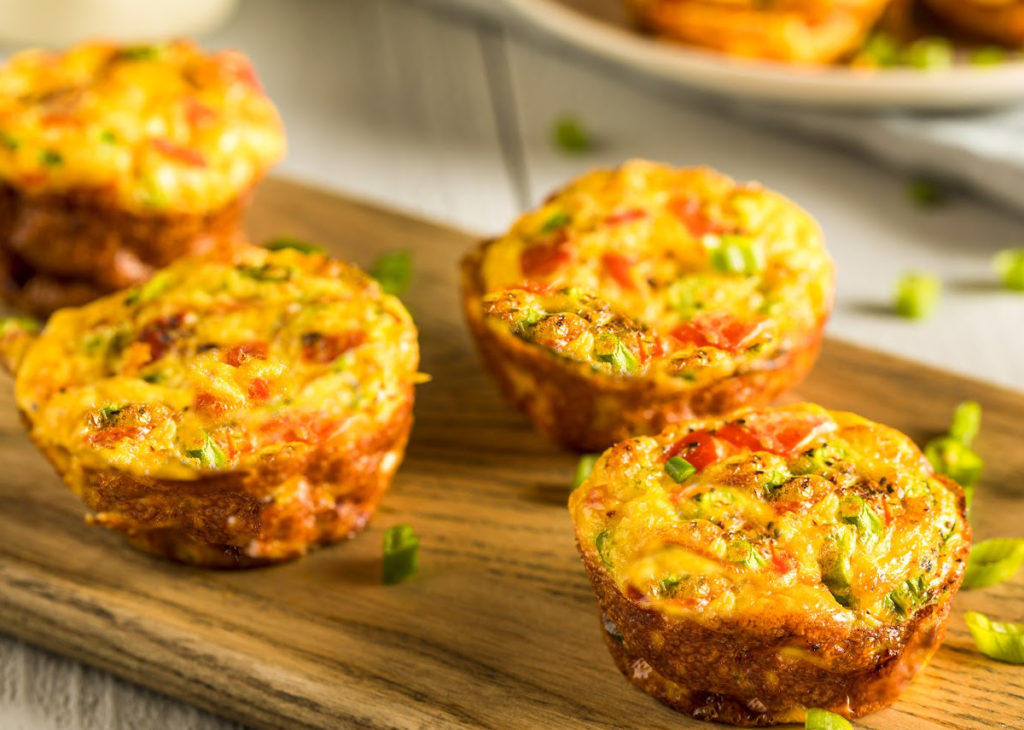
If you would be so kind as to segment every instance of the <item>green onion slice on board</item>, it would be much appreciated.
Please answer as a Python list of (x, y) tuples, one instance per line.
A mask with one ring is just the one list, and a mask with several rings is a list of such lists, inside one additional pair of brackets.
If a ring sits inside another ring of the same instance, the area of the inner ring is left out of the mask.
[(417, 574), (419, 565), (419, 539), (410, 525), (400, 524), (388, 528), (385, 532), (383, 538), (382, 580), (384, 584), (395, 584), (406, 580)]
[(983, 614), (977, 612), (969, 611), (965, 615), (965, 620), (978, 648), (984, 655), (997, 660), (1015, 664), (1024, 664), (1024, 624), (993, 621)]
[(585, 454), (580, 457), (577, 467), (573, 483), (573, 489), (577, 488), (588, 478), (601, 454)]
[(811, 708), (806, 711), (805, 722), (804, 726), (805, 730), (852, 730), (852, 726), (850, 722), (838, 714), (817, 708)]
[(980, 588), (994, 585), (1008, 579), (1017, 573), (1024, 561), (1024, 539), (1001, 538), (987, 540), (974, 545), (970, 554), (963, 583), (964, 589)]

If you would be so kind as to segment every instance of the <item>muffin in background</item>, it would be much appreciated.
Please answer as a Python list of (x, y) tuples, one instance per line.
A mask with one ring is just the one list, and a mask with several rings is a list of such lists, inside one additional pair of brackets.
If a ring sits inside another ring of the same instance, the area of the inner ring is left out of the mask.
[(29, 50), (14, 55), (0, 70), (0, 246), (4, 297), (19, 308), (40, 316), (145, 281), (155, 270), (183, 256), (199, 254), (229, 257), (242, 243), (240, 227), (251, 189), (285, 153), (284, 131), (276, 108), (265, 94), (248, 59), (237, 51), (206, 52), (190, 41), (178, 40), (155, 45), (125, 46), (103, 41), (86, 42), (64, 51)]

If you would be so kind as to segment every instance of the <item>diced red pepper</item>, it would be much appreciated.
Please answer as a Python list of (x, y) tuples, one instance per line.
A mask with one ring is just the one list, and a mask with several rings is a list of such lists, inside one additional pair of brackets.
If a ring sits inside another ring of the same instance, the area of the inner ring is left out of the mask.
[(834, 429), (835, 425), (831, 419), (816, 413), (796, 413), (784, 411), (763, 411), (749, 414), (746, 418), (745, 427), (759, 439), (764, 449), (783, 456), (793, 456), (806, 450), (822, 437), (826, 433)]
[(732, 423), (728, 423), (716, 429), (716, 436), (740, 448), (752, 451), (764, 450), (765, 446), (761, 438), (760, 438), (743, 425)]
[(88, 437), (89, 443), (103, 448), (108, 447), (121, 440), (138, 436), (141, 430), (138, 426), (115, 426), (96, 431)]
[(708, 466), (724, 458), (727, 454), (725, 444), (708, 431), (702, 430), (685, 435), (668, 449), (666, 453), (666, 461), (675, 456), (680, 456), (692, 465), (698, 471), (702, 471)]
[(69, 113), (57, 111), (53, 111), (45, 114), (40, 121), (44, 127), (55, 127), (59, 126), (74, 127), (82, 127), (83, 123), (82, 119)]
[(779, 573), (786, 574), (796, 568), (796, 560), (789, 552), (777, 547), (773, 544), (771, 547), (771, 559), (773, 565)]
[(647, 218), (649, 213), (642, 209), (628, 209), (606, 216), (605, 223), (610, 226), (615, 226)]
[(366, 342), (366, 333), (361, 330), (351, 330), (343, 333), (325, 334), (314, 332), (302, 335), (302, 354), (306, 361), (324, 364), (332, 362), (346, 352)]
[(196, 127), (216, 120), (217, 114), (208, 106), (202, 103), (190, 96), (185, 100), (185, 106), (186, 119), (190, 126)]
[(160, 359), (181, 335), (180, 328), (184, 321), (184, 314), (175, 314), (155, 319), (143, 326), (138, 334), (137, 341), (149, 345), (150, 354), (148, 362), (153, 362)]
[(728, 232), (729, 228), (708, 218), (701, 208), (700, 201), (694, 198), (684, 197), (675, 197), (669, 201), (668, 208), (674, 215), (682, 221), (692, 236), (699, 238), (707, 234), (716, 234)]
[(636, 260), (632, 257), (615, 253), (606, 253), (602, 255), (602, 265), (611, 277), (622, 287), (626, 289), (635, 289), (636, 285), (632, 275), (632, 268)]
[(886, 526), (891, 526), (893, 519), (888, 502), (889, 501), (883, 499), (882, 503), (884, 515), (885, 523)]
[(263, 378), (258, 377), (251, 380), (248, 390), (248, 395), (250, 399), (257, 401), (264, 401), (268, 399), (270, 395), (270, 389), (267, 380)]
[(563, 232), (553, 242), (531, 245), (523, 251), (520, 262), (523, 274), (528, 277), (549, 276), (570, 263), (574, 257), (574, 252)]
[(226, 413), (229, 407), (227, 402), (210, 393), (204, 391), (197, 393), (193, 404), (196, 411), (204, 415), (214, 417), (218, 417)]
[(334, 434), (340, 424), (339, 420), (335, 418), (327, 418), (314, 414), (302, 414), (286, 413), (266, 422), (260, 426), (259, 431), (267, 442), (276, 443), (298, 441), (310, 443), (321, 442)]
[(163, 154), (175, 160), (194, 167), (207, 167), (207, 160), (202, 154), (193, 149), (179, 145), (163, 138), (156, 138), (152, 140), (153, 146)]
[(679, 325), (671, 332), (671, 336), (683, 344), (694, 345), (698, 347), (712, 347), (734, 353), (744, 349), (760, 335), (766, 326), (766, 322), (745, 323), (728, 314), (718, 314), (716, 315), (700, 315), (689, 321)]
[(225, 355), (225, 362), (231, 366), (238, 367), (245, 362), (252, 359), (266, 360), (268, 354), (269, 346), (267, 342), (257, 341), (237, 345), (228, 350)]

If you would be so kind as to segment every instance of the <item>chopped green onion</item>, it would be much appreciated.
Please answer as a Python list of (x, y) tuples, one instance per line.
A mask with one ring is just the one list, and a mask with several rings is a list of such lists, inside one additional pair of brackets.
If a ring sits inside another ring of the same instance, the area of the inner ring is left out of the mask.
[(155, 59), (159, 55), (160, 47), (153, 45), (138, 45), (123, 48), (117, 52), (116, 58), (120, 60), (135, 61)]
[(1001, 582), (1010, 578), (1017, 573), (1024, 561), (1024, 539), (1003, 538), (987, 540), (974, 545), (970, 553), (962, 588), (969, 589), (987, 587)]
[(934, 180), (922, 177), (918, 177), (911, 180), (907, 185), (906, 191), (910, 201), (921, 208), (934, 208), (943, 205), (948, 199), (947, 191), (938, 183)]
[(765, 564), (765, 560), (749, 541), (742, 539), (737, 539), (730, 542), (726, 549), (726, 558), (731, 562), (740, 563), (749, 568), (756, 569), (763, 567)]
[(899, 45), (892, 35), (884, 32), (876, 32), (870, 35), (860, 53), (880, 67), (888, 67), (895, 66), (899, 62), (900, 50)]
[(684, 580), (685, 576), (673, 574), (666, 577), (658, 581), (656, 585), (656, 592), (659, 597), (671, 597), (675, 590)]
[(556, 211), (545, 221), (540, 230), (540, 234), (546, 234), (554, 231), (568, 225), (571, 221), (571, 216), (564, 211)]
[(882, 531), (882, 523), (877, 515), (865, 502), (861, 497), (854, 495), (848, 495), (841, 500), (839, 506), (839, 515), (844, 522), (855, 525), (859, 534), (866, 539), (871, 540), (879, 536)]
[(218, 468), (226, 465), (227, 459), (224, 453), (207, 433), (203, 444), (198, 448), (185, 450), (185, 454), (189, 457), (198, 460), (201, 465), (208, 468)]
[(290, 280), (293, 273), (293, 269), (267, 262), (258, 266), (244, 265), (240, 265), (235, 268), (244, 276), (260, 281), (275, 282), (280, 282)]
[(279, 236), (268, 241), (262, 246), (268, 250), (277, 251), (287, 249), (295, 250), (305, 254), (320, 253), (324, 253), (324, 249), (316, 245), (288, 236)]
[(980, 456), (969, 447), (958, 440), (948, 436), (943, 436), (930, 441), (925, 445), (924, 453), (928, 460), (936, 471), (951, 478), (962, 486), (967, 487), (973, 487), (977, 482), (983, 469), (984, 463)]
[(613, 566), (607, 554), (607, 545), (610, 534), (608, 530), (604, 530), (595, 537), (595, 547), (602, 562), (605, 566), (609, 567)]
[(377, 281), (384, 292), (391, 295), (399, 296), (407, 290), (412, 280), (412, 253), (404, 250), (383, 253), (373, 262), (369, 273)]
[(113, 131), (109, 130), (103, 130), (100, 134), (100, 141), (107, 144), (116, 144), (118, 140), (116, 135)]
[(901, 617), (906, 617), (912, 609), (924, 601), (926, 593), (926, 585), (923, 575), (916, 578), (906, 580), (902, 585), (889, 593), (883, 600), (889, 610)]
[(580, 457), (577, 467), (573, 483), (573, 489), (578, 488), (590, 475), (596, 462), (600, 458), (600, 454), (585, 454)]
[(850, 608), (853, 604), (853, 598), (850, 591), (852, 579), (851, 558), (856, 545), (856, 530), (852, 526), (844, 525), (826, 539), (819, 560), (822, 577), (822, 582), (840, 605)]
[(383, 536), (382, 583), (390, 585), (405, 581), (418, 573), (419, 563), (419, 539), (409, 524), (400, 524), (388, 528)]
[(0, 337), (16, 331), (31, 334), (35, 334), (39, 332), (41, 328), (39, 321), (31, 317), (23, 316), (10, 316), (0, 318)]
[(665, 467), (666, 472), (675, 482), (680, 483), (692, 476), (697, 471), (695, 467), (682, 457), (674, 456), (667, 460)]
[(594, 340), (594, 354), (599, 361), (611, 363), (613, 374), (632, 374), (637, 368), (639, 364), (638, 360), (634, 354), (622, 344), (621, 340), (616, 335), (608, 333), (601, 333)]
[(1006, 48), (999, 46), (983, 46), (973, 50), (970, 55), (970, 63), (974, 65), (985, 66), (997, 65), (1006, 61), (1008, 53)]
[(47, 149), (40, 154), (40, 161), (44, 166), (53, 167), (62, 165), (64, 161), (63, 155), (56, 151)]
[(99, 413), (101, 420), (105, 422), (108, 422), (124, 408), (123, 404), (117, 403), (111, 403), (100, 408)]
[(961, 442), (966, 446), (970, 446), (980, 429), (981, 417), (981, 405), (975, 401), (964, 401), (956, 407), (949, 432), (949, 436)]
[(125, 299), (125, 304), (129, 305), (148, 302), (153, 300), (162, 293), (167, 290), (171, 283), (171, 276), (165, 271), (158, 272), (146, 282), (133, 290)]
[(1020, 249), (1010, 249), (999, 252), (994, 259), (995, 265), (1005, 287), (1013, 291), (1024, 292), (1024, 248)]
[(974, 611), (968, 611), (964, 617), (968, 627), (979, 650), (988, 657), (1001, 661), (1017, 664), (1024, 664), (1024, 624), (992, 621), (985, 615)]
[(952, 65), (954, 56), (952, 44), (946, 38), (934, 37), (923, 37), (909, 45), (904, 51), (904, 60), (907, 65), (924, 70), (938, 70), (947, 68)]
[(719, 244), (710, 251), (711, 265), (717, 272), (750, 275), (760, 273), (765, 267), (765, 260), (763, 251), (756, 241), (748, 237), (729, 234), (723, 234), (719, 239)]
[(921, 319), (929, 316), (937, 306), (941, 289), (941, 284), (937, 278), (928, 274), (912, 272), (904, 275), (898, 282), (895, 303), (895, 309), (898, 314), (911, 319)]
[(0, 145), (10, 151), (15, 151), (20, 148), (21, 143), (16, 137), (4, 131), (0, 131)]
[(804, 730), (852, 730), (852, 726), (850, 722), (840, 715), (818, 708), (810, 708), (806, 710)]
[(552, 134), (555, 144), (563, 151), (569, 153), (580, 153), (589, 150), (592, 146), (592, 138), (580, 121), (574, 116), (563, 116), (555, 121)]

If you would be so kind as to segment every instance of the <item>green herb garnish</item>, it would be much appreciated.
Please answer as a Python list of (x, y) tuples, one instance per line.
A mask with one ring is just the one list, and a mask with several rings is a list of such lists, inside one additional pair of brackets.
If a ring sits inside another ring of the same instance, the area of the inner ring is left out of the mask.
[(806, 710), (804, 730), (853, 730), (851, 723), (843, 717), (837, 714), (818, 708), (810, 708)]
[(686, 460), (678, 456), (674, 456), (667, 460), (665, 466), (666, 473), (677, 483), (681, 483), (697, 472), (695, 467)]
[(276, 251), (290, 249), (298, 251), (305, 254), (324, 253), (324, 248), (289, 236), (279, 236), (268, 241), (263, 245), (267, 250)]
[(573, 489), (578, 488), (589, 476), (592, 471), (595, 464), (600, 457), (600, 454), (584, 454), (579, 459), (573, 483)]
[(409, 579), (418, 573), (419, 563), (419, 550), (420, 540), (409, 524), (400, 524), (388, 528), (383, 536), (382, 583), (387, 584), (396, 584)]
[(969, 610), (964, 617), (973, 638), (978, 648), (984, 655), (997, 660), (1015, 664), (1024, 664), (1024, 624), (993, 621), (983, 614)]
[(1013, 291), (1024, 292), (1024, 248), (1019, 249), (1010, 249), (999, 252), (994, 259), (995, 266), (1005, 288)]
[(915, 41), (904, 49), (903, 58), (906, 65), (923, 70), (930, 71), (948, 68), (953, 64), (954, 56), (953, 47), (949, 40), (939, 37), (924, 37)]
[(757, 241), (748, 237), (730, 234), (724, 234), (718, 237), (719, 244), (710, 250), (711, 265), (717, 271), (724, 273), (751, 275), (759, 273), (765, 269), (765, 259), (763, 250)]
[(61, 166), (64, 162), (64, 157), (58, 152), (47, 149), (40, 153), (40, 161), (44, 166), (51, 167)]
[(971, 551), (963, 583), (963, 589), (982, 588), (997, 584), (1010, 578), (1017, 573), (1024, 561), (1024, 539), (1003, 538), (988, 540), (975, 544)]
[(203, 467), (210, 468), (220, 468), (227, 464), (227, 457), (207, 432), (204, 442), (200, 447), (192, 449), (186, 449), (185, 453), (189, 458), (196, 459)]
[(394, 296), (399, 296), (407, 291), (412, 279), (412, 254), (408, 251), (395, 251), (382, 254), (375, 260), (370, 269), (370, 275), (377, 280), (383, 291)]
[(937, 277), (925, 273), (911, 272), (902, 276), (897, 285), (895, 301), (895, 311), (902, 316), (913, 319), (922, 319), (931, 315), (937, 306), (941, 290), (941, 284)]
[(565, 152), (574, 154), (588, 151), (593, 146), (591, 136), (578, 118), (566, 115), (556, 120), (553, 126), (553, 139), (556, 146)]
[(564, 211), (555, 211), (544, 223), (540, 229), (540, 234), (545, 234), (550, 233), (567, 225), (571, 222), (571, 216)]

